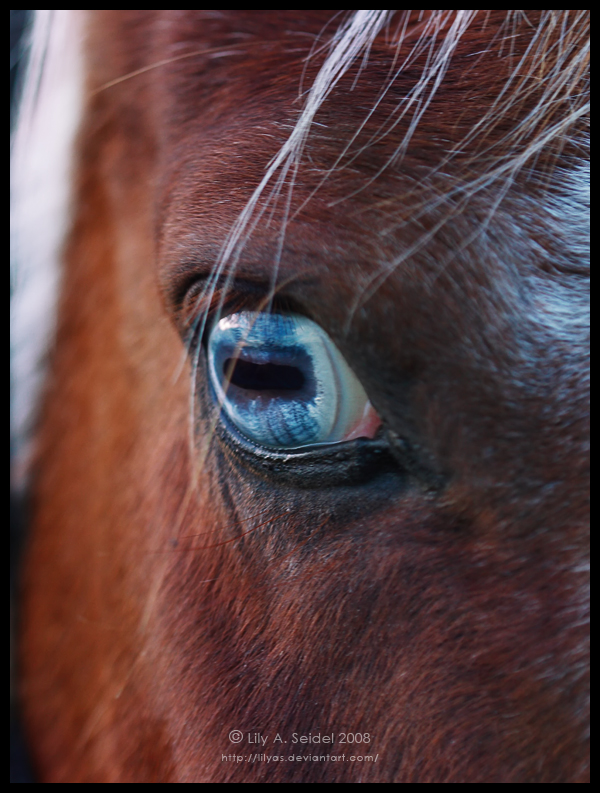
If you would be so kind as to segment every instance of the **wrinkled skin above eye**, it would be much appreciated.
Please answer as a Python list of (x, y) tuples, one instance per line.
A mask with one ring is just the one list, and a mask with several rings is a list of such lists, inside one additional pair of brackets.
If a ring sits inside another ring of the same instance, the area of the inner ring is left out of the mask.
[(281, 449), (342, 442), (359, 437), (373, 437), (381, 422), (372, 407), (362, 386), (329, 337), (318, 325), (305, 317), (294, 314), (273, 314), (245, 311), (224, 317), (213, 327), (208, 340), (209, 377), (218, 400), (231, 422), (249, 439), (262, 446)]

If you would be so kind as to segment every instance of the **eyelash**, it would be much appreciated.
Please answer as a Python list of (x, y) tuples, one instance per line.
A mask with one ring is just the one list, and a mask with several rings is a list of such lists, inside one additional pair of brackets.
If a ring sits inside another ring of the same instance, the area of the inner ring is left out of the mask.
[[(204, 294), (207, 279), (198, 280), (187, 290), (178, 313), (178, 322), (182, 329), (188, 350), (193, 350), (200, 341), (205, 350), (211, 328), (219, 318), (243, 311), (262, 311), (268, 306), (272, 311), (280, 313), (297, 313), (312, 319), (311, 315), (296, 301), (286, 296), (278, 295), (271, 296), (271, 287), (258, 283), (237, 278), (234, 283), (225, 283), (229, 280), (223, 276), (218, 281), (208, 299)], [(202, 338), (197, 338), (200, 332)]]

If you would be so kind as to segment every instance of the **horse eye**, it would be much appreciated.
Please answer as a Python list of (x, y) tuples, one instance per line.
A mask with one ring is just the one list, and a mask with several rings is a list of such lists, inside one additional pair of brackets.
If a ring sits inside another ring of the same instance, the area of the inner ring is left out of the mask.
[(262, 446), (280, 449), (341, 442), (360, 437), (373, 437), (381, 423), (360, 383), (326, 333), (315, 323), (300, 315), (241, 312), (224, 317), (213, 327), (208, 340), (209, 376), (218, 400), (228, 417), (244, 436)]

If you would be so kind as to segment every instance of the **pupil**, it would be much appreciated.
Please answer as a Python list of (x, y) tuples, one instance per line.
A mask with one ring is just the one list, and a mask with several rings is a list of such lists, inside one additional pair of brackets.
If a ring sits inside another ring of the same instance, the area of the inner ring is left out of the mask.
[(233, 362), (235, 365), (230, 379), (230, 383), (243, 389), (260, 391), (265, 390), (301, 390), (305, 383), (305, 378), (302, 372), (298, 367), (268, 363), (260, 364), (245, 360), (228, 358), (224, 363), (223, 372), (226, 378)]

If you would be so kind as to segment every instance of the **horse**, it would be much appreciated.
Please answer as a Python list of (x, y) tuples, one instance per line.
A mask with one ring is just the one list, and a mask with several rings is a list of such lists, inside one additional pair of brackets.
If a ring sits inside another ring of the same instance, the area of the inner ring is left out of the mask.
[(24, 99), (14, 153), (31, 170), (43, 163), (48, 194), (61, 211), (35, 213), (25, 199), (47, 200), (15, 171), (15, 201), (22, 206), (20, 258), (34, 247), (43, 273), (55, 264), (56, 306), (48, 310), (38, 397), (29, 399), (25, 473), (32, 511), (21, 583), (19, 666), (24, 725), (41, 782), (585, 782), (589, 781), (589, 13), (584, 11), (303, 11), (103, 10), (37, 13)]

